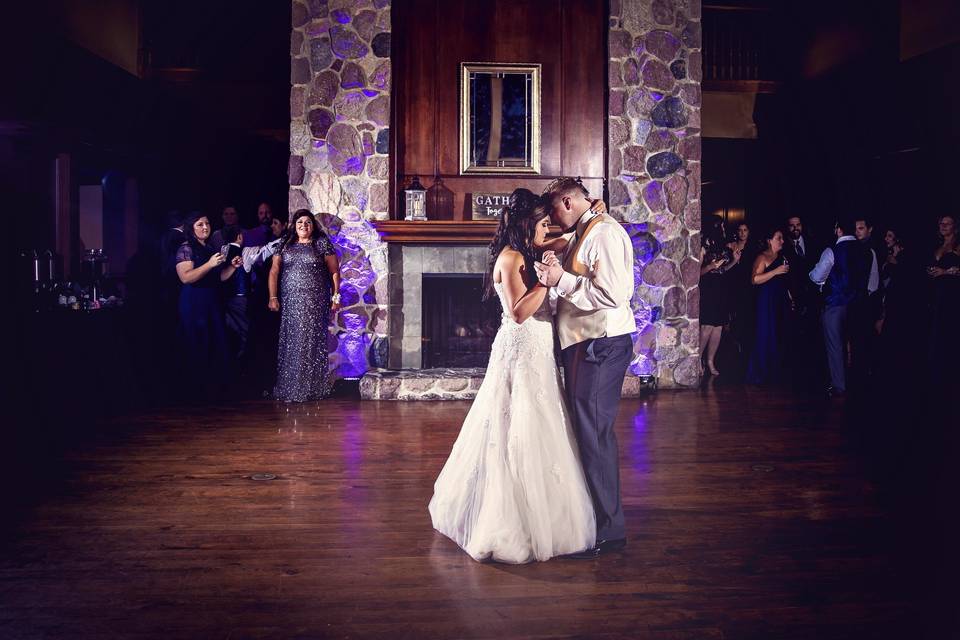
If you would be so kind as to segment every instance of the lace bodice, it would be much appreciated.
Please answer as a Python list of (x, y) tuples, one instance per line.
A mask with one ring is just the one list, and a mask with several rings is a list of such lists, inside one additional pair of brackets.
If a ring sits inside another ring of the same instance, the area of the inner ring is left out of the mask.
[[(550, 304), (549, 296), (545, 296), (541, 305), (529, 320), (553, 322), (553, 311)], [(502, 320), (505, 324), (507, 322), (514, 323), (507, 312), (508, 304), (505, 294), (504, 288), (502, 283), (494, 282), (494, 288), (499, 298), (503, 311)]]

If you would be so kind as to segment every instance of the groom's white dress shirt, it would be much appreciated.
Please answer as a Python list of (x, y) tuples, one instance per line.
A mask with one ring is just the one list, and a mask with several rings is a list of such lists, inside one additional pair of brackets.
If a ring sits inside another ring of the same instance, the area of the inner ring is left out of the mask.
[[(637, 326), (630, 304), (634, 293), (633, 248), (630, 238), (619, 222), (608, 216), (593, 227), (577, 248), (577, 240), (597, 214), (587, 210), (576, 224), (577, 231), (570, 239), (567, 252), (576, 250), (576, 256), (564, 255), (564, 271), (556, 287), (558, 297), (557, 312), (557, 328), (562, 349), (588, 339), (617, 336), (636, 332)], [(587, 269), (583, 276), (571, 272), (569, 266), (574, 258)]]

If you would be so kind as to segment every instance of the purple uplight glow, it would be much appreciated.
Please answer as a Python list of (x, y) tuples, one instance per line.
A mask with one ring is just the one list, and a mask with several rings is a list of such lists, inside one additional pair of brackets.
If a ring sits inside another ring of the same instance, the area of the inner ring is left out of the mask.
[(319, 148), (323, 147), (326, 143), (322, 140), (315, 140), (313, 144), (314, 148)]
[(631, 238), (635, 258), (642, 265), (648, 264), (660, 253), (661, 247), (660, 243), (653, 234), (649, 232), (648, 227), (646, 223), (624, 225)]
[(331, 17), (339, 23), (342, 24), (348, 24), (351, 20), (350, 15), (345, 11), (337, 9), (339, 10), (335, 10), (331, 13)]
[(633, 424), (633, 432), (629, 441), (628, 446), (632, 462), (631, 466), (634, 471), (644, 474), (648, 474), (651, 470), (650, 453), (650, 448), (647, 439), (649, 435), (648, 423), (646, 414), (647, 410), (646, 404), (644, 404), (638, 410), (634, 417)]
[(368, 333), (354, 333), (346, 331), (339, 334), (339, 346), (337, 351), (341, 358), (341, 362), (337, 369), (337, 374), (343, 378), (361, 377), (369, 368), (367, 357), (367, 352), (373, 337)]
[[(345, 418), (344, 436), (341, 442), (341, 448), (347, 478), (351, 480), (357, 480), (361, 479), (363, 456), (366, 449), (366, 444), (364, 440), (364, 429), (362, 421), (353, 414)], [(364, 491), (353, 491), (350, 498), (350, 502), (352, 506), (359, 502), (364, 502)]]
[(345, 328), (334, 335), (335, 346), (330, 349), (337, 366), (333, 372), (333, 378), (359, 378), (369, 369), (369, 351), (376, 336), (367, 328), (369, 310), (354, 305), (376, 303), (376, 296), (370, 289), (378, 277), (368, 253), (381, 245), (383, 236), (372, 223), (363, 221), (359, 218), (344, 218), (350, 223), (344, 224), (344, 220), (330, 215), (324, 223), (341, 263), (342, 280), (340, 289), (341, 299), (344, 309), (340, 315), (340, 324)]
[(364, 161), (362, 157), (352, 156), (345, 163), (345, 167), (348, 173), (358, 173), (362, 170), (364, 165)]
[(635, 414), (634, 419), (634, 432), (644, 432), (647, 430), (646, 411), (644, 408)]
[(630, 364), (629, 369), (633, 375), (637, 376), (656, 375), (656, 362), (654, 359), (643, 354), (637, 354), (633, 362)]
[(364, 89), (362, 93), (367, 97), (375, 97), (379, 92), (375, 90), (371, 89)]
[(350, 332), (356, 333), (363, 330), (366, 325), (366, 317), (356, 313), (343, 313), (341, 316), (342, 325)]
[(655, 91), (651, 91), (650, 94), (654, 101), (658, 102), (662, 100), (664, 98), (664, 94)]

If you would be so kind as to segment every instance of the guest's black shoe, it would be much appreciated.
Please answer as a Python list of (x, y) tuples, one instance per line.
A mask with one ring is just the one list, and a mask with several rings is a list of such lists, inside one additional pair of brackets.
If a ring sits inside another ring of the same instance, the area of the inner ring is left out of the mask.
[(611, 553), (623, 550), (626, 545), (626, 539), (615, 539), (613, 540), (604, 540), (598, 541), (594, 547), (565, 556), (565, 557), (575, 559), (592, 559), (607, 553)]
[(832, 385), (827, 387), (827, 391), (826, 395), (829, 400), (838, 401), (845, 399), (846, 395), (846, 391), (836, 389)]

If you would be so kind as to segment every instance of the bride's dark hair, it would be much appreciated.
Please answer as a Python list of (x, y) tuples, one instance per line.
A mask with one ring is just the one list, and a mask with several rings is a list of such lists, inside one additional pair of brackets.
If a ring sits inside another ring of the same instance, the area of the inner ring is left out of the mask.
[(527, 189), (519, 188), (514, 190), (510, 197), (510, 204), (501, 215), (496, 233), (489, 246), (488, 267), (485, 274), (484, 301), (495, 295), (494, 288), (493, 271), (496, 260), (505, 247), (509, 247), (517, 251), (523, 256), (529, 281), (528, 284), (532, 284), (534, 271), (533, 265), (538, 256), (533, 246), (536, 225), (548, 215), (545, 201)]

